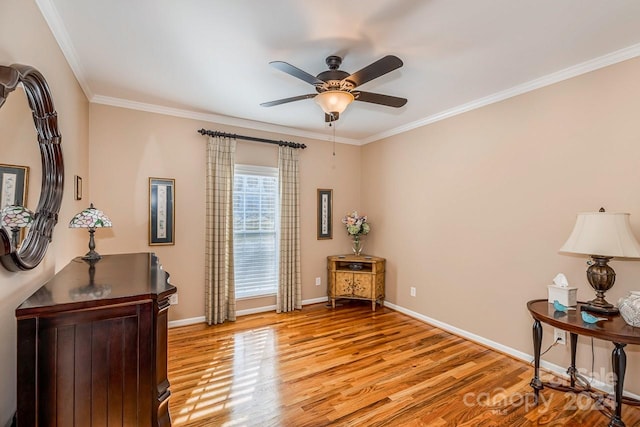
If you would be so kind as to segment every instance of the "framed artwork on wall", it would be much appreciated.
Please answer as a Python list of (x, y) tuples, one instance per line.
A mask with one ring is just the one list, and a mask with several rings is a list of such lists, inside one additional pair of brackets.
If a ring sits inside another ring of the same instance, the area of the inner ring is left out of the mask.
[(82, 179), (80, 176), (76, 175), (73, 177), (75, 178), (74, 183), (74, 188), (75, 200), (81, 200), (82, 198), (82, 191), (83, 193), (82, 186)]
[(332, 189), (317, 189), (317, 240), (332, 239)]
[(14, 205), (25, 206), (27, 201), (28, 180), (29, 168), (28, 166), (23, 166), (0, 164), (0, 209), (1, 209), (9, 205)]
[(149, 177), (149, 245), (174, 245), (175, 217), (175, 179), (165, 178), (157, 178)]

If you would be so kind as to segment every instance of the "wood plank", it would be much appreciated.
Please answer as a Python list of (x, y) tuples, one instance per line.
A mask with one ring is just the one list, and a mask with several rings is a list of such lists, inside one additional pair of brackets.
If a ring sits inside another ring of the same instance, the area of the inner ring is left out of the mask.
[(74, 391), (75, 361), (75, 355), (73, 351), (65, 351), (65, 349), (75, 347), (75, 326), (62, 326), (57, 329), (56, 366), (56, 396), (64, 396), (64, 398), (56, 400), (56, 425), (74, 425), (74, 400), (67, 397), (73, 396)]
[(110, 427), (124, 426), (123, 410), (125, 397), (123, 394), (124, 384), (125, 361), (123, 356), (124, 352), (124, 323), (122, 318), (118, 318), (110, 321), (107, 331), (108, 335), (108, 343), (107, 352), (109, 373), (107, 385), (107, 401), (108, 413), (107, 425)]
[(91, 420), (91, 415), (92, 377), (91, 373), (92, 365), (91, 361), (92, 353), (92, 327), (91, 323), (80, 323), (75, 326), (75, 339), (74, 356), (77, 361), (83, 361), (83, 363), (76, 363), (74, 377), (74, 393), (68, 396), (73, 396), (74, 406), (74, 420), (82, 421), (80, 420)]
[(109, 366), (108, 353), (109, 323), (108, 319), (92, 323), (92, 335), (91, 344), (92, 350), (91, 359), (91, 426), (100, 427), (107, 427), (108, 413), (108, 392)]
[[(385, 307), (372, 312), (369, 303), (362, 301), (349, 301), (334, 310), (324, 304), (311, 305), (292, 313), (263, 313), (241, 317), (235, 322), (210, 327), (202, 324), (170, 329), (168, 341), (168, 367), (172, 393), (169, 403), (173, 426), (245, 425), (250, 426), (462, 426), (606, 425), (608, 421), (586, 398), (566, 396), (559, 392), (546, 389), (541, 392), (541, 405), (534, 407), (532, 390), (529, 385), (534, 369), (528, 364), (451, 334)], [(628, 426), (640, 425), (640, 408), (623, 405), (623, 419)]]

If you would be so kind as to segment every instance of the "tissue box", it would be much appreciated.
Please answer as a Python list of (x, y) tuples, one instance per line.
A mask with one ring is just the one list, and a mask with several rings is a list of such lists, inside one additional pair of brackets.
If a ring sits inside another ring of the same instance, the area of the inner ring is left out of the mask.
[(555, 285), (548, 285), (548, 302), (553, 303), (555, 299), (560, 303), (564, 305), (569, 307), (577, 305), (577, 287), (563, 287)]

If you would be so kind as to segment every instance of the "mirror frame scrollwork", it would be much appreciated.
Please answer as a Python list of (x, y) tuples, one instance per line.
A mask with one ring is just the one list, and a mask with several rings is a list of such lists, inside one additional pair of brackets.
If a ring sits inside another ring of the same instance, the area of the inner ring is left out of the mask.
[(42, 182), (40, 196), (33, 223), (19, 249), (13, 246), (11, 237), (5, 228), (0, 227), (0, 263), (10, 271), (21, 271), (33, 269), (43, 260), (52, 237), (54, 228), (57, 223), (62, 200), (64, 183), (64, 168), (60, 133), (58, 127), (58, 120), (49, 87), (43, 75), (33, 67), (19, 64), (8, 66), (0, 66), (0, 109), (8, 96), (21, 83), (24, 89), (33, 117), (42, 163)]

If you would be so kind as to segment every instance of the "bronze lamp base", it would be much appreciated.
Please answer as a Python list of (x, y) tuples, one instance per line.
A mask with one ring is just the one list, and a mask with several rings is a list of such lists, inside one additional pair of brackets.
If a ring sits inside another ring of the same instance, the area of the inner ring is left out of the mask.
[(619, 314), (618, 308), (605, 300), (604, 296), (605, 292), (611, 288), (614, 284), (616, 275), (614, 270), (607, 264), (612, 257), (592, 255), (593, 262), (587, 270), (587, 277), (591, 286), (596, 292), (596, 298), (588, 302), (583, 306), (582, 310), (608, 315)]

